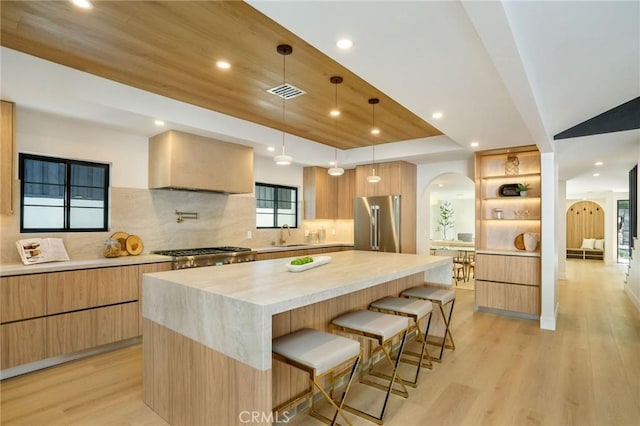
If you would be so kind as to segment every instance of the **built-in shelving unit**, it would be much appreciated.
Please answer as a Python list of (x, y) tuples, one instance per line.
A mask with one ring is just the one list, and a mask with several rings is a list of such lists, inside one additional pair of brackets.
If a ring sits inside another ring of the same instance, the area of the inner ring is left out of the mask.
[[(524, 250), (522, 245), (523, 235), (528, 232), (540, 235), (541, 225), (541, 180), (540, 153), (533, 145), (508, 149), (476, 152), (475, 173), (476, 197), (476, 305), (478, 309), (486, 309), (494, 311), (514, 312), (536, 318), (540, 311), (540, 259), (539, 244), (532, 250)], [(524, 196), (514, 189), (515, 184), (528, 184), (530, 187)], [(500, 191), (503, 185), (510, 186), (509, 190)]]

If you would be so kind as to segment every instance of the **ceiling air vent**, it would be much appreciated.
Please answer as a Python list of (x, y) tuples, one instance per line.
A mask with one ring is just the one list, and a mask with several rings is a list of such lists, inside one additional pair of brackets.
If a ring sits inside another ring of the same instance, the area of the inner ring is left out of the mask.
[(306, 92), (291, 85), (287, 83), (275, 87), (267, 90), (270, 93), (280, 97), (287, 100), (294, 98), (298, 96), (306, 94)]

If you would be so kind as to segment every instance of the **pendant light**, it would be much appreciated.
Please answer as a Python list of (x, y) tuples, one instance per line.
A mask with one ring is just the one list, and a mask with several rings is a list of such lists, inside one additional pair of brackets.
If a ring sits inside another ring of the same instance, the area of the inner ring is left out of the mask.
[[(281, 154), (274, 157), (274, 160), (277, 165), (290, 165), (293, 160), (291, 156), (286, 155), (285, 150), (285, 132), (283, 129), (282, 134), (282, 150)], [(283, 56), (283, 87), (286, 83), (286, 56), (290, 55), (293, 50), (291, 46), (286, 44), (282, 44), (277, 46), (277, 52)], [(282, 97), (282, 124), (284, 130), (285, 118), (285, 97)]]
[[(329, 114), (335, 118), (335, 127), (337, 132), (337, 118), (340, 114), (338, 107), (338, 85), (343, 82), (343, 78), (339, 76), (334, 76), (330, 78), (330, 82), (335, 85), (335, 108)], [(333, 167), (328, 170), (328, 174), (332, 176), (340, 176), (344, 174), (344, 169), (339, 167), (338, 166), (338, 158), (337, 160), (338, 151), (336, 147), (335, 152), (335, 161)]]
[[(375, 174), (375, 141), (372, 145), (372, 174), (366, 177), (367, 182), (372, 183), (377, 183), (381, 181), (381, 177)], [(379, 98), (369, 98), (368, 103), (372, 105), (372, 124), (371, 135), (377, 135), (381, 132), (376, 128), (375, 123), (375, 105), (379, 103)]]

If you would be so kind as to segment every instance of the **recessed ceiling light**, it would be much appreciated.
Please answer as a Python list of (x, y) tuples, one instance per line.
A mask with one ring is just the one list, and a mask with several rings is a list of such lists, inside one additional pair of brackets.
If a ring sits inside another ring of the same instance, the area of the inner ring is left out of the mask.
[(440, 183), (439, 182), (438, 187), (444, 187), (444, 184)]
[(598, 173), (594, 173), (593, 176), (596, 177), (600, 176), (600, 174)]
[(93, 8), (93, 5), (87, 0), (71, 0), (72, 3), (78, 7), (82, 8), (83, 9), (89, 9)]
[(432, 118), (435, 119), (439, 119), (443, 117), (443, 113), (441, 112), (435, 112), (432, 114)]
[(602, 166), (603, 164), (603, 162), (601, 161), (599, 161), (594, 164), (597, 166)]
[(479, 142), (475, 141), (474, 141), (470, 143), (470, 147), (475, 148), (479, 146)]
[(162, 120), (156, 119), (154, 122), (155, 125), (158, 126), (164, 126), (165, 124), (166, 123)]
[(341, 114), (339, 110), (335, 109), (334, 109), (330, 111), (330, 115), (333, 117), (336, 117), (340, 115)]
[(275, 147), (271, 146), (268, 146), (267, 149), (267, 151), (271, 152), (275, 151)]
[(347, 39), (339, 39), (336, 44), (338, 48), (343, 49), (348, 49), (352, 47), (353, 46), (353, 42), (351, 40)]
[(380, 130), (378, 128), (374, 128), (371, 130), (371, 134), (374, 135), (378, 135), (380, 134)]
[(216, 66), (220, 69), (229, 69), (231, 66), (232, 65), (228, 62), (221, 60), (220, 60), (216, 62)]

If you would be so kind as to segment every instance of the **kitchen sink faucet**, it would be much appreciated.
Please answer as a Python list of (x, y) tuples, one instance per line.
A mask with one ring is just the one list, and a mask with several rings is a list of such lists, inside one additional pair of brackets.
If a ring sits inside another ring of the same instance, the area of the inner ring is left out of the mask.
[(285, 227), (286, 227), (288, 232), (288, 236), (291, 236), (291, 233), (290, 228), (288, 224), (285, 224), (280, 227), (280, 244), (285, 244), (286, 242), (286, 238), (284, 232)]

